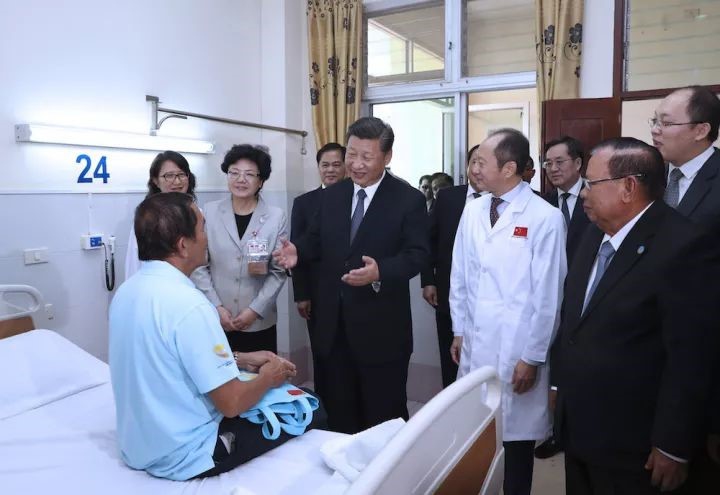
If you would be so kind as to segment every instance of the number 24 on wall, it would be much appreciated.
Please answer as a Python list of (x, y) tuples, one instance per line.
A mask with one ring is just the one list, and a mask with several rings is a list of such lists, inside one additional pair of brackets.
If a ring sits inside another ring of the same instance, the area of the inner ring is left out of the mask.
[(85, 162), (85, 166), (77, 178), (77, 183), (92, 183), (94, 178), (98, 179), (102, 179), (103, 183), (107, 184), (110, 175), (107, 171), (106, 157), (102, 156), (97, 164), (91, 178), (87, 176), (92, 165), (91, 159), (87, 154), (82, 154), (76, 157), (76, 163), (80, 164), (81, 162)]

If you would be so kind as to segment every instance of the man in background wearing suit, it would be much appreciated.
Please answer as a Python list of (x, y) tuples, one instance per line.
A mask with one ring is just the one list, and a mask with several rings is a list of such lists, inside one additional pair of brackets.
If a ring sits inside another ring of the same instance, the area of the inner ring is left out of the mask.
[(458, 369), (450, 354), (450, 348), (453, 338), (452, 325), (449, 306), (450, 272), (452, 264), (452, 252), (456, 233), (465, 205), (482, 194), (475, 177), (467, 172), (473, 159), (477, 160), (475, 152), (480, 145), (475, 145), (468, 153), (468, 167), (465, 174), (470, 184), (451, 187), (439, 191), (436, 203), (430, 218), (430, 263), (421, 273), (421, 282), (423, 298), (435, 309), (443, 388), (455, 381)]
[[(321, 185), (317, 188), (295, 198), (292, 209), (291, 220), (291, 238), (293, 242), (305, 234), (320, 205), (320, 195), (325, 188), (342, 180), (346, 177), (345, 162), (345, 147), (337, 143), (332, 142), (324, 145), (317, 153), (316, 157)], [(308, 330), (311, 334), (314, 320), (312, 313), (312, 302), (317, 291), (316, 282), (316, 275), (313, 271), (318, 268), (313, 263), (294, 269), (292, 279), (294, 297), (299, 315), (307, 321)], [(314, 377), (314, 390), (320, 395), (322, 391), (322, 384), (317, 375), (316, 351), (312, 348)]]
[(426, 200), (426, 209), (428, 213), (429, 213), (434, 205), (435, 200), (431, 185), (432, 180), (432, 176), (428, 174), (420, 177), (419, 181), (418, 188), (423, 194)]
[[(720, 100), (707, 87), (693, 86), (675, 91), (662, 100), (650, 122), (653, 141), (667, 163), (667, 186), (664, 198), (666, 203), (691, 220), (704, 226), (720, 237), (720, 151), (712, 145), (718, 137), (718, 129), (720, 125)], [(714, 416), (707, 444), (707, 455), (700, 456), (690, 467), (691, 472), (697, 471), (699, 476), (691, 477), (691, 482), (703, 478), (709, 483), (720, 485), (720, 368), (716, 373), (713, 397), (715, 401), (710, 410)]]
[(561, 210), (565, 219), (568, 230), (566, 246), (568, 266), (570, 266), (576, 249), (582, 235), (589, 222), (583, 208), (583, 201), (580, 195), (582, 184), (580, 174), (583, 162), (583, 146), (577, 139), (565, 136), (548, 143), (545, 149), (545, 159), (542, 164), (550, 181), (555, 189), (545, 196), (546, 200)]
[(427, 263), (429, 252), (427, 233), (428, 227), (425, 199), (420, 192), (385, 171), (392, 158), (393, 130), (379, 118), (368, 117), (360, 119), (349, 127), (346, 157), (346, 167), (350, 177), (326, 189), (321, 196), (319, 210), (307, 233), (293, 243), (286, 241), (273, 254), (278, 263), (287, 269), (313, 261), (318, 263), (317, 299), (312, 302), (315, 322), (311, 337), (317, 353), (318, 370), (325, 391), (322, 397), (328, 412), (330, 429), (352, 434), (396, 417), (408, 418), (406, 388), (409, 360), (412, 349), (412, 323), (410, 307), (409, 282)]
[[(583, 208), (583, 199), (579, 196), (583, 186), (583, 182), (580, 176), (583, 162), (583, 147), (580, 141), (567, 135), (550, 142), (545, 146), (545, 159), (542, 164), (550, 181), (555, 189), (544, 196), (547, 201), (561, 210), (567, 226), (566, 250), (568, 267), (570, 267), (577, 247), (584, 232), (590, 222)], [(562, 446), (558, 439), (553, 435), (538, 446), (535, 450), (535, 456), (540, 459), (550, 458), (562, 451)], [(550, 403), (553, 408), (556, 401), (556, 393), (553, 389), (550, 393)]]
[(582, 196), (588, 217), (596, 225), (587, 228), (567, 277), (560, 329), (553, 350), (554, 381), (558, 388), (556, 431), (564, 444), (567, 492), (576, 495), (607, 493), (640, 495), (675, 490), (687, 477), (687, 460), (692, 460), (703, 447), (713, 361), (718, 358), (717, 295), (720, 291), (720, 250), (706, 232), (663, 203), (664, 163), (658, 150), (634, 138), (616, 138), (598, 145), (590, 158)]

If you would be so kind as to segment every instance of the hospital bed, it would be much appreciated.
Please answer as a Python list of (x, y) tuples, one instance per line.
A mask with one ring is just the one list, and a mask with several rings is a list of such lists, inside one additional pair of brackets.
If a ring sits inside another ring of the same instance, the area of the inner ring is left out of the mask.
[[(176, 495), (243, 494), (314, 494), (332, 487), (333, 471), (327, 468), (320, 455), (320, 447), (328, 441), (340, 438), (342, 434), (319, 430), (313, 430), (232, 471), (213, 478), (181, 482), (158, 479), (125, 466), (119, 456), (115, 435), (115, 411), (108, 366), (51, 330), (32, 330), (31, 313), (43, 306), (40, 294), (32, 288), (0, 285), (0, 460), (0, 492), (4, 495), (29, 494)], [(500, 389), (493, 370), (486, 368), (470, 374), (443, 391), (423, 407), (386, 445), (345, 492), (350, 495), (385, 494), (498, 494), (502, 483), (503, 459), (499, 405)], [(5, 297), (23, 291), (33, 302), (24, 309)]]

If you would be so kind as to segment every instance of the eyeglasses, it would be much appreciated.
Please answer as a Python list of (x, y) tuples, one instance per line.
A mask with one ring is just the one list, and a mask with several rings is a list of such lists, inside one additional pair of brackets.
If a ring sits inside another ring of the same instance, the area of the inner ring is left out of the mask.
[(582, 178), (583, 183), (584, 187), (590, 190), (593, 185), (605, 182), (618, 180), (623, 179), (629, 177), (634, 177), (639, 178), (644, 177), (644, 174), (639, 173), (637, 174), (631, 174), (615, 177), (592, 180), (588, 180), (587, 178)]
[(171, 183), (176, 181), (177, 179), (181, 182), (185, 182), (188, 178), (188, 174), (184, 173), (185, 172), (182, 172), (178, 173), (167, 173), (160, 175), (161, 178), (167, 182)]
[(227, 172), (227, 178), (231, 181), (235, 181), (242, 177), (244, 179), (256, 179), (260, 177), (261, 174), (250, 171), (243, 170), (239, 171), (232, 170)]
[(673, 126), (690, 125), (698, 124), (701, 122), (692, 121), (690, 122), (678, 123), (662, 121), (656, 118), (649, 118), (648, 123), (651, 129), (658, 127), (658, 128), (663, 129)]
[(559, 168), (562, 164), (563, 163), (569, 161), (574, 160), (574, 158), (565, 158), (567, 159), (558, 160), (552, 161), (554, 160), (546, 160), (542, 162), (542, 167), (545, 169), (549, 169), (553, 167), (554, 166)]

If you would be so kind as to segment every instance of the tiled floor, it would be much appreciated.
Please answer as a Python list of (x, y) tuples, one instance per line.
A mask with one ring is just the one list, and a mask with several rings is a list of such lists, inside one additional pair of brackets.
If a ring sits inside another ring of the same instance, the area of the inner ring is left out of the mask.
[(559, 454), (549, 459), (543, 460), (536, 459), (534, 470), (532, 495), (565, 495), (564, 466), (564, 454)]

